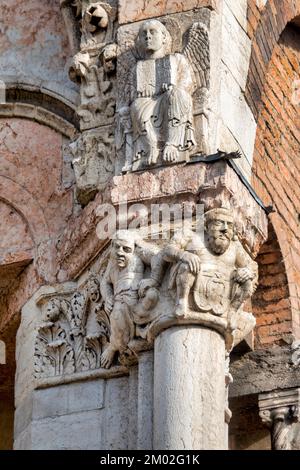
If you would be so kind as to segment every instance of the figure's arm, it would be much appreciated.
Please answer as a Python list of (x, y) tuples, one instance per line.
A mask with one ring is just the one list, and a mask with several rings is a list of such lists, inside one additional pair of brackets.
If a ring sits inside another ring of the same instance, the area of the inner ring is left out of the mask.
[(200, 272), (201, 266), (200, 259), (197, 255), (186, 250), (190, 238), (184, 235), (181, 231), (174, 235), (174, 236), (170, 243), (165, 247), (163, 255), (163, 259), (168, 262), (174, 263), (180, 261), (187, 264), (192, 274), (196, 274)]
[(138, 255), (142, 260), (145, 264), (151, 267), (151, 273), (150, 278), (143, 279), (140, 284), (140, 291), (139, 293), (140, 297), (144, 297), (146, 289), (154, 287), (158, 288), (162, 281), (167, 263), (162, 257), (163, 251), (158, 248), (158, 247), (143, 241), (139, 241), (136, 247), (136, 251)]
[(236, 259), (236, 266), (237, 270), (235, 279), (238, 283), (242, 284), (250, 280), (253, 281), (254, 286), (258, 280), (258, 265), (252, 259), (249, 255), (241, 245), (240, 242), (237, 242)]
[(182, 231), (178, 231), (174, 236), (167, 246), (164, 248), (163, 252), (163, 256), (164, 260), (170, 263), (176, 262), (180, 260), (181, 260), (185, 253), (185, 249), (188, 243)]
[(191, 95), (195, 91), (196, 83), (193, 71), (188, 61), (183, 54), (176, 54), (177, 64), (177, 82), (175, 85), (179, 88), (185, 91)]
[(108, 264), (108, 265), (101, 281), (100, 286), (100, 291), (102, 296), (104, 300), (104, 308), (106, 312), (106, 313), (110, 314), (113, 308), (114, 302), (114, 293), (110, 275), (111, 270), (112, 268), (110, 260)]

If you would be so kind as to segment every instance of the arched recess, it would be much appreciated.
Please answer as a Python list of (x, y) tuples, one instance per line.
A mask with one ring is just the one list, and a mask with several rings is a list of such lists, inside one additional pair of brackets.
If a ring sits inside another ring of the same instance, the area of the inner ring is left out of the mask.
[[(0, 235), (0, 323), (0, 339), (5, 345), (5, 364), (0, 364), (0, 449), (9, 449), (12, 445), (14, 396), (13, 392), (16, 331), (20, 320), (20, 311), (23, 305), (33, 294), (40, 285), (55, 282), (57, 269), (56, 244), (74, 210), (73, 186), (74, 182), (70, 156), (67, 150), (69, 140), (73, 139), (78, 129), (77, 108), (80, 89), (68, 79), (68, 60), (75, 52), (68, 38), (61, 9), (63, 2), (59, 0), (31, 0), (26, 2), (11, 0), (1, 7), (2, 28), (0, 34), (0, 176)], [(15, 240), (20, 241), (16, 246)]]
[[(270, 238), (259, 259), (262, 264), (266, 258), (270, 260), (266, 273), (261, 265), (260, 289), (265, 301), (269, 303), (269, 320), (260, 319), (261, 332), (258, 338), (259, 346), (266, 346), (292, 340), (292, 336), (300, 338), (300, 245), (299, 228), (300, 196), (300, 102), (298, 89), (300, 76), (300, 33), (299, 22), (300, 6), (299, 2), (270, 0), (266, 6), (256, 33), (253, 45), (247, 92), (248, 99), (258, 122), (253, 163), (252, 185), (267, 207), (272, 205), (276, 212), (270, 215)], [(275, 311), (272, 306), (277, 298), (278, 303)]]
[[(17, 286), (19, 277), (23, 275), (34, 258), (35, 244), (34, 237), (36, 241), (41, 238), (35, 227), (29, 227), (26, 220), (26, 215), (22, 212), (22, 208), (15, 207), (15, 204), (10, 204), (8, 200), (13, 194), (16, 203), (16, 197), (18, 196), (17, 185), (9, 180), (0, 176), (0, 212), (1, 216), (0, 233), (0, 449), (7, 449), (12, 447), (13, 424), (14, 410), (14, 402), (13, 398), (15, 367), (15, 337), (18, 324), (18, 317), (10, 318), (10, 314), (7, 306), (7, 301), (10, 292), (14, 292), (14, 286)], [(32, 209), (29, 199), (29, 203), (26, 212)], [(23, 190), (18, 188), (19, 192)]]
[(55, 281), (56, 265), (55, 243), (73, 212), (74, 205), (72, 183), (64, 181), (63, 172), (65, 166), (63, 149), (75, 132), (74, 126), (55, 113), (29, 103), (7, 103), (0, 106), (0, 216), (1, 220), (0, 237), (0, 339), (5, 345), (6, 352), (5, 363), (0, 365), (0, 449), (8, 449), (12, 447), (14, 403), (15, 349), (16, 334), (19, 324), (22, 305), (30, 298), (40, 285)]

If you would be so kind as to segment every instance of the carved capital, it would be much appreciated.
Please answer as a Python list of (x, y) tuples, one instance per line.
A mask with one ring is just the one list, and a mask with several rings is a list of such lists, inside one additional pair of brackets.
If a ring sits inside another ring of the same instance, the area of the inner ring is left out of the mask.
[(272, 450), (290, 450), (292, 437), (291, 432), (291, 425), (294, 423), (299, 421), (300, 399), (300, 389), (291, 389), (259, 395), (259, 414), (264, 424), (270, 428), (271, 434)]
[(35, 344), (34, 367), (36, 378), (44, 380), (53, 377), (70, 376), (76, 373), (81, 373), (99, 369), (101, 355), (106, 344), (110, 333), (109, 319), (103, 309), (103, 304), (100, 294), (100, 285), (99, 278), (94, 275), (88, 278), (85, 284), (79, 288), (60, 286), (56, 292), (45, 294), (38, 298), (37, 303), (41, 310), (41, 320), (37, 328), (37, 334)]

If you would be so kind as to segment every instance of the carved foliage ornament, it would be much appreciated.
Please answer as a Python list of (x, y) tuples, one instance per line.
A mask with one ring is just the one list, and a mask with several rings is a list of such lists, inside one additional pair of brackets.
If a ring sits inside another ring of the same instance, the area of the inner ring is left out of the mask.
[[(174, 237), (163, 247), (142, 240), (136, 231), (123, 230), (116, 233), (111, 243), (108, 262), (105, 269), (98, 274), (95, 282), (98, 287), (88, 294), (77, 293), (70, 299), (50, 301), (46, 315), (47, 325), (43, 325), (39, 331), (37, 343), (37, 367), (41, 370), (41, 357), (46, 357), (42, 361), (44, 369), (49, 362), (49, 348), (63, 348), (56, 362), (60, 360), (60, 366), (54, 370), (62, 371), (72, 363), (75, 370), (96, 367), (108, 368), (119, 359), (122, 363), (135, 360), (138, 351), (151, 347), (154, 338), (162, 329), (179, 324), (200, 324), (218, 330), (225, 338), (228, 352), (248, 334), (256, 323), (252, 314), (243, 311), (243, 304), (251, 295), (255, 288), (257, 279), (257, 267), (236, 238), (233, 217), (228, 209), (215, 209), (205, 213), (205, 233), (203, 237), (193, 231), (183, 231), (175, 232)], [(92, 324), (97, 334), (88, 333)], [(65, 345), (72, 347), (73, 355), (67, 351)], [(107, 342), (103, 352), (102, 347), (107, 338)]]
[(55, 297), (45, 303), (43, 309), (43, 323), (39, 326), (35, 346), (35, 377), (41, 378), (73, 374), (71, 373), (95, 369), (99, 368), (101, 355), (108, 338), (110, 330), (109, 320), (102, 307), (102, 303), (97, 301), (100, 299), (99, 282), (96, 277), (91, 277), (83, 291), (75, 292), (72, 296)]

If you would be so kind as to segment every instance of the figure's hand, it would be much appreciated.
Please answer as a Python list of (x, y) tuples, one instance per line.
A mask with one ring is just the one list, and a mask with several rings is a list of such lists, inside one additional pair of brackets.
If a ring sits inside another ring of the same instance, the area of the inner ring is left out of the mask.
[(254, 279), (254, 275), (252, 271), (248, 268), (247, 267), (238, 269), (237, 270), (234, 277), (235, 281), (240, 284), (244, 284), (246, 282)]
[(165, 92), (172, 91), (172, 90), (174, 87), (174, 85), (166, 83), (163, 83), (162, 86), (162, 90), (163, 94)]
[(130, 129), (132, 126), (131, 121), (130, 108), (126, 106), (125, 106), (120, 109), (119, 109), (117, 113), (119, 118), (119, 120), (124, 129)]
[(112, 311), (113, 310), (114, 302), (113, 298), (109, 297), (110, 298), (107, 298), (105, 302), (104, 307), (105, 312), (109, 315)]
[(144, 91), (138, 92), (138, 97), (148, 98), (153, 97), (153, 96), (155, 93), (155, 87), (152, 85), (148, 85), (142, 90)]
[(187, 263), (190, 270), (192, 274), (196, 274), (195, 275), (199, 273), (201, 269), (201, 265), (200, 258), (196, 255), (192, 253), (188, 252), (185, 252), (182, 257), (181, 260), (183, 262)]
[(146, 291), (151, 288), (156, 288), (157, 286), (157, 282), (153, 279), (149, 278), (151, 279), (142, 279), (139, 285), (139, 289), (138, 294), (140, 298), (144, 298), (146, 294)]

